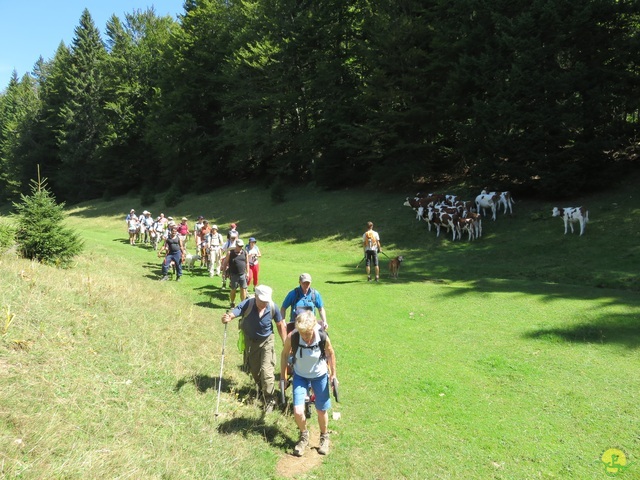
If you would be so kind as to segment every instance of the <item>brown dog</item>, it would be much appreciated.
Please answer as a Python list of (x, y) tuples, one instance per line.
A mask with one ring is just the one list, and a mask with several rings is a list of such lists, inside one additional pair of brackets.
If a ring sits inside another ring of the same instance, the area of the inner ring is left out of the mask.
[(401, 264), (403, 261), (403, 256), (401, 255), (394, 258), (389, 261), (389, 265), (390, 277), (393, 278), (398, 278), (399, 269)]

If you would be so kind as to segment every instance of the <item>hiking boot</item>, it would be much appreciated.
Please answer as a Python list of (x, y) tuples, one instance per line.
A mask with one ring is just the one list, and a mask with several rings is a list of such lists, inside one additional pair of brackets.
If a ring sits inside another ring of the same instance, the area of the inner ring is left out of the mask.
[(265, 404), (265, 408), (264, 410), (265, 414), (269, 414), (273, 412), (276, 406), (276, 404), (275, 400), (271, 399)]
[(230, 304), (230, 308), (234, 308), (235, 307), (235, 303), (231, 302)]
[(371, 280), (371, 276), (368, 276), (367, 279), (368, 282), (372, 281)]
[(322, 455), (327, 455), (329, 452), (329, 443), (330, 445), (329, 436), (329, 432), (320, 435), (320, 443), (318, 449), (318, 453)]
[(177, 277), (176, 280), (177, 282), (181, 281), (181, 277)]
[(165, 281), (169, 280), (169, 279), (168, 275), (164, 275), (160, 280), (161, 281)]
[(296, 445), (294, 449), (294, 455), (299, 457), (303, 456), (304, 453), (308, 445), (309, 441), (309, 433), (307, 429), (306, 431), (302, 432), (300, 432), (300, 439), (298, 443)]

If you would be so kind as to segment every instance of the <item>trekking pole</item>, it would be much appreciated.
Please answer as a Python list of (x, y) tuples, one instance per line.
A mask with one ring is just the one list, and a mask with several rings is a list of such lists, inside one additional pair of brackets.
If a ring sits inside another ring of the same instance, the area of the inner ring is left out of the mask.
[(228, 323), (225, 323), (222, 351), (221, 363), (219, 381), (218, 388), (218, 392), (216, 408), (215, 416), (217, 417), (218, 415), (221, 391), (221, 386), (223, 370), (225, 350), (226, 339), (227, 335), (227, 329)]
[(366, 254), (358, 263), (355, 268), (357, 269), (365, 258), (366, 258)]
[(380, 253), (382, 253), (385, 257), (390, 258), (384, 251), (380, 251)]

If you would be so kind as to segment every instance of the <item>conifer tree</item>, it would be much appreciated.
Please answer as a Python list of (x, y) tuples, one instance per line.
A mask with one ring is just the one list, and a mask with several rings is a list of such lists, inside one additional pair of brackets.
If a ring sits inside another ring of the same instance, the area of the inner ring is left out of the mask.
[(68, 267), (74, 257), (82, 251), (83, 243), (78, 234), (63, 225), (65, 217), (64, 210), (64, 203), (57, 204), (55, 198), (46, 186), (46, 179), (39, 181), (32, 180), (32, 191), (30, 196), (21, 195), (21, 203), (13, 202), (17, 227), (16, 239), (20, 255), (25, 258), (56, 266)]

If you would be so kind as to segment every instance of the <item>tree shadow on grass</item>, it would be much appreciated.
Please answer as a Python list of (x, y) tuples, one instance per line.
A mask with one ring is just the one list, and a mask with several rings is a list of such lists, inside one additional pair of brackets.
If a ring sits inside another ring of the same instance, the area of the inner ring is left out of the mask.
[(569, 343), (576, 342), (584, 343), (605, 344), (616, 343), (631, 349), (640, 347), (640, 320), (634, 315), (630, 314), (626, 315), (615, 315), (599, 321), (591, 323), (584, 323), (564, 328), (543, 328), (523, 334), (523, 337), (529, 339), (543, 340), (551, 342), (565, 342)]

